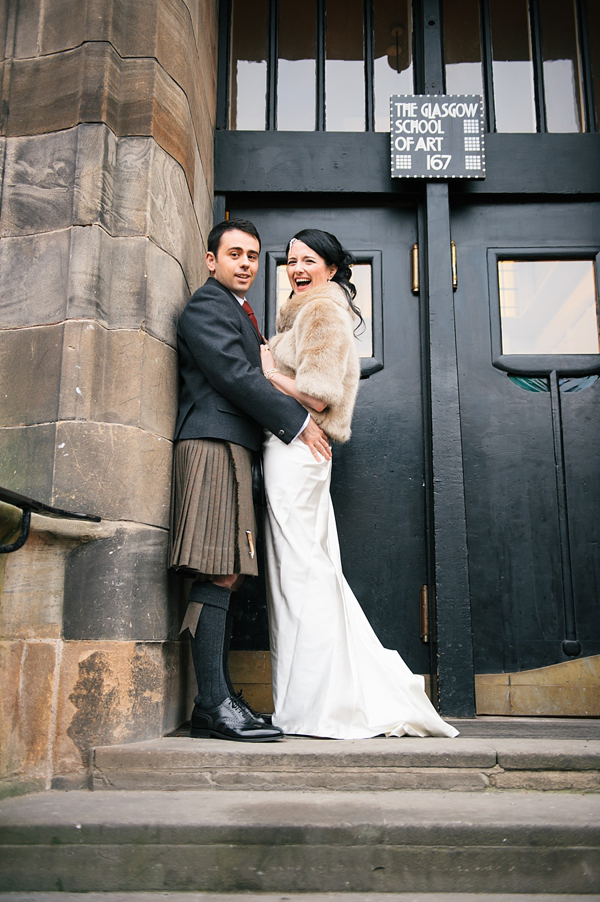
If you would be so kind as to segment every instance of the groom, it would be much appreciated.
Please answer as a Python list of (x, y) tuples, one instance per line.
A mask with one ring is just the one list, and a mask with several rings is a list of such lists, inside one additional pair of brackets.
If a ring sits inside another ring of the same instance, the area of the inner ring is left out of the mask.
[(288, 444), (298, 435), (314, 453), (330, 459), (331, 453), (326, 436), (297, 401), (277, 390), (262, 374), (260, 356), (261, 337), (256, 319), (245, 297), (259, 270), (260, 238), (254, 225), (245, 219), (232, 219), (217, 224), (208, 235), (206, 262), (211, 276), (190, 298), (179, 320), (177, 336), (179, 357), (179, 405), (175, 431), (173, 506), (171, 516), (170, 567), (194, 578), (182, 630), (189, 630), (198, 689), (191, 724), (191, 737), (214, 737), (242, 741), (271, 741), (284, 735), (253, 712), (233, 691), (227, 675), (225, 650), (230, 629), (228, 610), (232, 591), (237, 590), (246, 575), (258, 575), (255, 551), (256, 526), (252, 496), (252, 453), (260, 450), (264, 428)]

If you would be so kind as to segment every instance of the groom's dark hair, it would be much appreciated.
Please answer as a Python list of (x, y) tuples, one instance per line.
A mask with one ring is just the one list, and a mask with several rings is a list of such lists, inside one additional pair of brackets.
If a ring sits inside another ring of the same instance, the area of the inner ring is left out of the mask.
[(212, 228), (207, 240), (207, 251), (212, 253), (217, 256), (220, 243), (222, 237), (228, 230), (239, 230), (248, 234), (257, 239), (260, 249), (261, 245), (260, 236), (254, 224), (248, 220), (240, 218), (234, 219), (224, 220)]

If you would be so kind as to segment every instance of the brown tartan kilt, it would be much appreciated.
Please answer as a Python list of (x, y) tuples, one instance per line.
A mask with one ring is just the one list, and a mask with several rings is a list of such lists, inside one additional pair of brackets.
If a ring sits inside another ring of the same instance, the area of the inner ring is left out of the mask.
[(187, 439), (176, 442), (174, 453), (169, 552), (169, 567), (194, 575), (230, 575), (235, 574), (258, 575), (256, 551), (256, 522), (252, 494), (252, 452), (238, 444), (212, 439)]

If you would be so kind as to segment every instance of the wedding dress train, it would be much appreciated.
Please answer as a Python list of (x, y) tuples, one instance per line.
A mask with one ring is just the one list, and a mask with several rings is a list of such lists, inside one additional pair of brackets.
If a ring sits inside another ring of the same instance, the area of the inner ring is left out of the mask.
[(287, 733), (349, 740), (377, 736), (455, 736), (459, 732), (440, 717), (425, 694), (423, 677), (413, 674), (396, 651), (383, 648), (342, 573), (337, 529), (330, 494), (331, 462), (316, 462), (307, 446), (299, 438), (287, 446), (271, 435), (264, 446), (264, 471), (267, 508), (265, 536), (274, 702), (273, 722)]

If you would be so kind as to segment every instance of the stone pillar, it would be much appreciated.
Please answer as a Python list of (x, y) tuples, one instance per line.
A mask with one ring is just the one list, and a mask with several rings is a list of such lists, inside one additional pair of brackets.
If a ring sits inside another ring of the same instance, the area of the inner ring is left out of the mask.
[(0, 559), (2, 684), (5, 690), (3, 717), (12, 738), (0, 735), (4, 756), (0, 777), (27, 785), (80, 785), (85, 778), (88, 749), (93, 745), (162, 735), (184, 718), (180, 644), (177, 639), (179, 610), (165, 570), (173, 430), (177, 391), (176, 321), (188, 296), (204, 279), (205, 240), (212, 223), (213, 136), (216, 100), (217, 0), (44, 0), (40, 4), (9, 0), (0, 7), (1, 98), (0, 117), (0, 485), (65, 509), (101, 515), (98, 526), (33, 517), (32, 536), (23, 549)]

